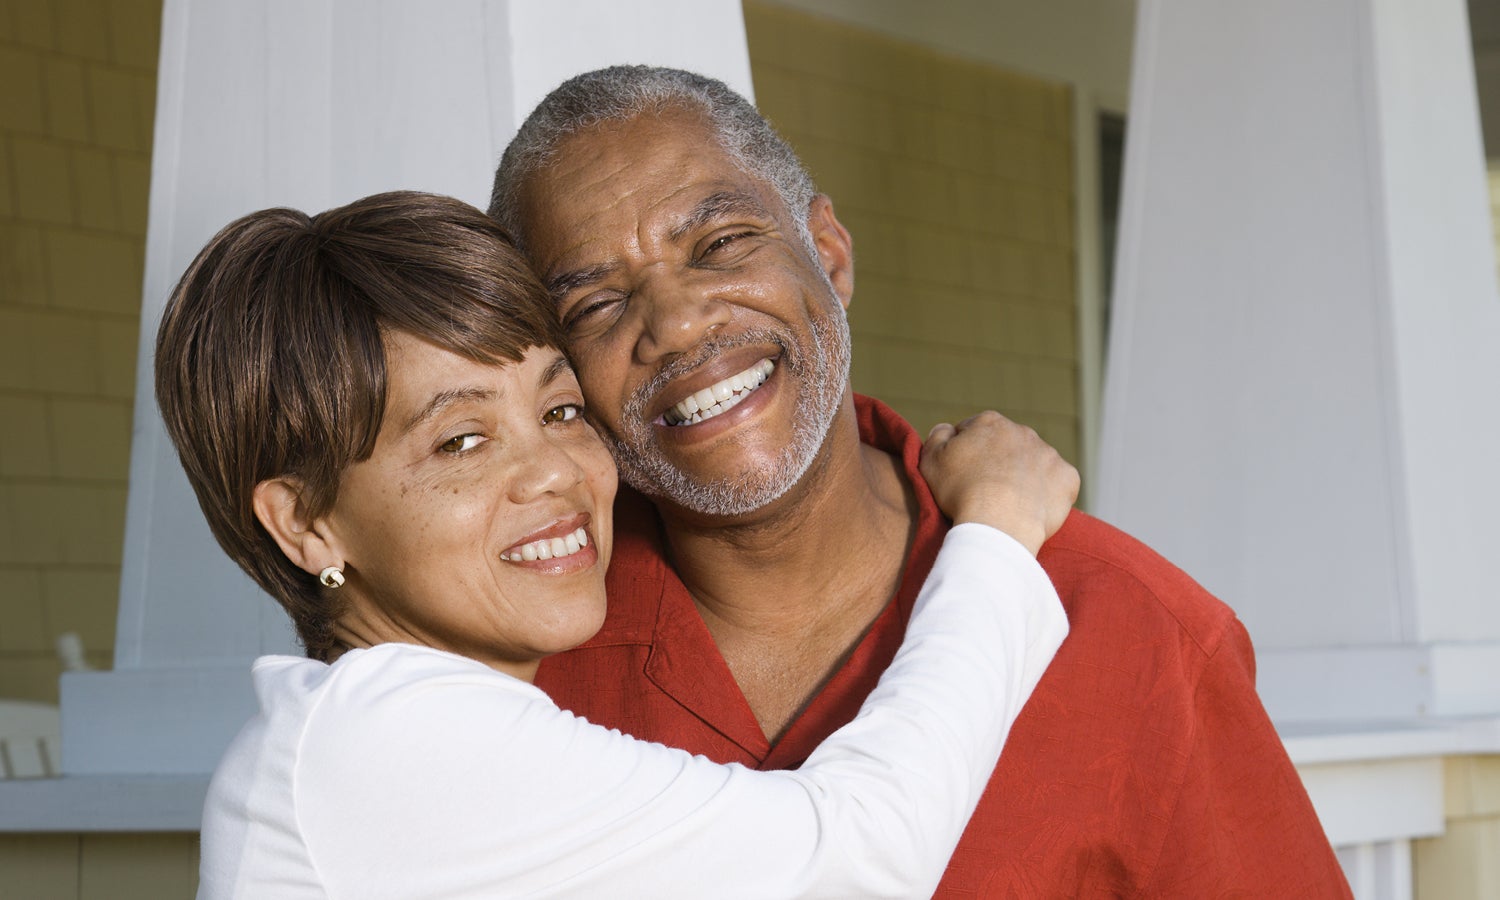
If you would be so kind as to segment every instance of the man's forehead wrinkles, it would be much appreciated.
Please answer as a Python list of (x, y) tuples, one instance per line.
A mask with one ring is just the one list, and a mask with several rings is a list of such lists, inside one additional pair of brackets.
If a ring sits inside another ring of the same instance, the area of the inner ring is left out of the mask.
[(617, 277), (623, 271), (658, 261), (693, 230), (724, 216), (772, 217), (755, 188), (743, 183), (743, 171), (724, 160), (706, 160), (696, 126), (643, 133), (632, 122), (615, 129), (604, 128), (576, 135), (565, 144), (539, 183), (539, 195), (551, 199), (542, 203), (541, 217), (551, 238), (534, 246), (548, 292), (558, 302), (575, 290)]
[[(595, 192), (595, 196), (611, 196), (607, 202), (597, 203), (580, 215), (573, 215), (559, 203), (551, 214), (562, 219), (562, 229), (574, 239), (572, 245), (558, 254), (559, 263), (553, 266), (559, 277), (620, 267), (628, 259), (651, 254), (664, 240), (675, 241), (692, 222), (719, 213), (725, 203), (716, 201), (714, 210), (702, 210), (705, 201), (694, 200), (706, 188), (699, 182), (662, 189), (653, 179), (647, 178), (635, 183)], [(713, 196), (728, 195), (736, 192), (719, 190)]]

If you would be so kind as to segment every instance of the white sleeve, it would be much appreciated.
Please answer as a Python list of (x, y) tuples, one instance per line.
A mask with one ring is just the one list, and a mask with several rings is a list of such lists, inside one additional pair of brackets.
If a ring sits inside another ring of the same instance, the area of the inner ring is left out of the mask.
[(854, 721), (829, 737), (797, 772), (758, 772), (621, 736), (560, 711), (533, 688), (475, 666), (440, 665), (433, 672), (382, 670), (377, 684), (353, 683), (323, 699), (304, 736), (294, 787), (303, 840), (331, 898), (552, 896), (607, 897), (909, 897), (930, 895), (990, 775), (1010, 726), (1066, 633), (1066, 621), (1052, 585), (1030, 554), (1010, 538), (983, 525), (960, 525), (951, 530), (914, 610), (902, 648)]

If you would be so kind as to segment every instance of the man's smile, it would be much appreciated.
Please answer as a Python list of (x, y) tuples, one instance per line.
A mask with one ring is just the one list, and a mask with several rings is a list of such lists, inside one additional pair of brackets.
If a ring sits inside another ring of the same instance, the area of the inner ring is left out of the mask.
[(722, 414), (737, 405), (762, 385), (776, 367), (770, 359), (762, 359), (746, 369), (690, 395), (667, 410), (662, 418), (669, 427), (696, 424)]

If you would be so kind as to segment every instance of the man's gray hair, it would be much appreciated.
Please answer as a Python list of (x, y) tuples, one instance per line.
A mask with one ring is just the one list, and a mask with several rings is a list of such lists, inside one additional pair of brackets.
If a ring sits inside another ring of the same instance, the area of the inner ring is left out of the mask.
[(506, 149), (497, 170), (488, 211), (524, 248), (526, 237), (519, 206), (521, 190), (526, 181), (553, 159), (560, 144), (573, 134), (606, 123), (683, 108), (700, 110), (723, 148), (743, 170), (770, 183), (792, 216), (797, 231), (810, 251), (813, 247), (807, 225), (809, 206), (816, 192), (813, 182), (794, 151), (748, 101), (719, 80), (684, 70), (623, 64), (576, 75), (556, 88), (533, 110)]

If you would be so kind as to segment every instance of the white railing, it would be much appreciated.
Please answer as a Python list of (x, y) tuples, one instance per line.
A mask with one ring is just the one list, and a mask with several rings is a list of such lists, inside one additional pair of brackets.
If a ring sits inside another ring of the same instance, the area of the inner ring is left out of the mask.
[(1278, 729), (1306, 787), (1357, 900), (1411, 900), (1413, 893), (1412, 840), (1442, 835), (1445, 825), (1444, 758), (1500, 753), (1500, 717), (1421, 719), (1396, 722), (1278, 722)]
[(56, 706), (24, 701), (0, 700), (0, 779), (37, 778), (61, 775), (59, 746), (60, 732), (60, 711)]

